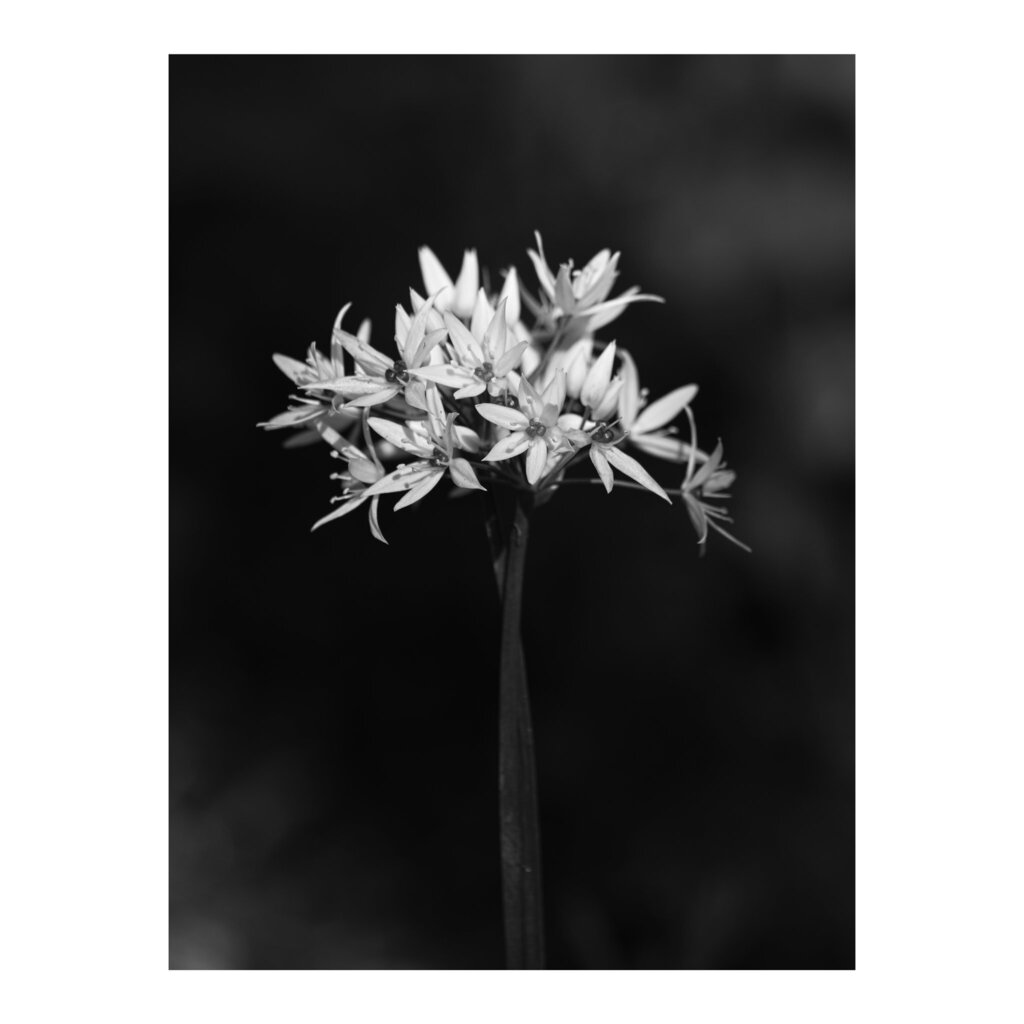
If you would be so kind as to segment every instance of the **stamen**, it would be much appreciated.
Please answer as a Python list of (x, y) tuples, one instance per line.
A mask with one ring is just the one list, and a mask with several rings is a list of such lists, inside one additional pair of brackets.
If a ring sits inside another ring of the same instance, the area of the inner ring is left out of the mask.
[(394, 366), (385, 371), (384, 378), (387, 382), (392, 384), (396, 383), (407, 384), (409, 381), (409, 375), (407, 371), (407, 366), (404, 361), (399, 360), (395, 362)]

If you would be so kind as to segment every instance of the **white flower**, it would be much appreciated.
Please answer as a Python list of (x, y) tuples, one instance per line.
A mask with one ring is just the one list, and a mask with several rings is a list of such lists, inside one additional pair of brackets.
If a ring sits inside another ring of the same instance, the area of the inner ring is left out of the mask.
[[(382, 494), (396, 493), (398, 510), (419, 501), (447, 475), (459, 489), (483, 489), (482, 480), (552, 496), (563, 483), (600, 482), (609, 491), (616, 486), (641, 487), (670, 502), (669, 494), (624, 447), (688, 465), (680, 493), (703, 546), (708, 531), (729, 519), (719, 502), (734, 474), (722, 464), (720, 446), (711, 457), (697, 447), (692, 407), (697, 385), (678, 386), (650, 403), (632, 356), (613, 341), (598, 340), (594, 333), (635, 301), (658, 298), (630, 289), (614, 298), (620, 255), (604, 248), (577, 271), (569, 261), (552, 273), (537, 233), (537, 250), (529, 253), (542, 288), (538, 299), (521, 289), (516, 268), (508, 268), (496, 300), (484, 290), (475, 249), (466, 250), (455, 282), (427, 246), (418, 253), (427, 299), (410, 288), (411, 311), (395, 306), (394, 335), (397, 359), (371, 346), (368, 321), (353, 336), (341, 327), (347, 305), (336, 318), (328, 356), (311, 346), (305, 363), (280, 354), (273, 358), (298, 391), (285, 411), (260, 425), (267, 429), (298, 428), (295, 442), (324, 439), (346, 463), (338, 508), (317, 522), (317, 527), (368, 503), (372, 530), (381, 540), (376, 507)], [(566, 472), (582, 459), (584, 448), (597, 477), (566, 479)], [(673, 422), (682, 412), (690, 419), (691, 437), (684, 442)], [(413, 458), (387, 473), (381, 459)], [(525, 307), (533, 318), (529, 330), (521, 320)], [(361, 428), (365, 453), (352, 442)]]
[[(620, 350), (623, 367), (623, 385), (619, 392), (618, 407), (621, 426), (628, 436), (628, 443), (643, 451), (660, 458), (679, 463), (687, 461), (692, 446), (673, 436), (675, 430), (667, 431), (662, 429), (687, 408), (698, 392), (698, 385), (692, 384), (677, 388), (648, 405), (643, 404), (644, 396), (640, 389), (636, 364), (627, 351)], [(702, 462), (708, 457), (704, 452), (697, 452), (696, 457)]]
[(606, 300), (618, 274), (617, 267), (620, 253), (613, 254), (607, 249), (601, 251), (588, 262), (582, 270), (574, 271), (571, 262), (562, 264), (556, 278), (547, 263), (540, 233), (535, 232), (538, 249), (528, 251), (539, 281), (552, 306), (550, 312), (553, 318), (563, 315), (578, 318), (588, 318), (587, 329), (592, 332), (616, 319), (629, 303), (640, 301), (664, 301), (660, 296), (640, 294), (638, 288), (632, 287), (614, 299)]
[(351, 354), (361, 372), (303, 385), (303, 389), (316, 389), (336, 392), (347, 399), (342, 408), (360, 408), (385, 403), (401, 393), (410, 379), (409, 371), (422, 365), (443, 336), (443, 329), (426, 334), (428, 317), (433, 311), (433, 299), (426, 301), (410, 322), (407, 332), (396, 329), (396, 341), (400, 358), (395, 361), (360, 339), (336, 328), (336, 333), (343, 348)]
[[(317, 386), (344, 374), (344, 351), (338, 339), (341, 323), (351, 304), (346, 304), (335, 318), (330, 358), (321, 354), (314, 343), (309, 346), (305, 363), (279, 353), (273, 355), (273, 362), (292, 382), (310, 392), (314, 392)], [(333, 426), (340, 427), (353, 422), (357, 416), (340, 408), (326, 396), (318, 397), (307, 395), (293, 397), (294, 403), (286, 411), (256, 425), (268, 430), (302, 427), (313, 441), (319, 438), (315, 428), (318, 422), (325, 419)], [(370, 336), (370, 320), (364, 320), (358, 329), (357, 337), (367, 344)]]
[(498, 441), (484, 457), (484, 461), (502, 461), (526, 452), (526, 478), (531, 485), (536, 484), (543, 473), (549, 452), (559, 449), (563, 443), (562, 433), (557, 424), (565, 396), (565, 376), (560, 372), (541, 395), (524, 378), (520, 383), (518, 394), (520, 409), (489, 403), (477, 404), (476, 411), (485, 419), (511, 432)]
[(479, 284), (479, 267), (475, 249), (465, 249), (461, 269), (457, 281), (453, 283), (450, 277), (432, 250), (424, 245), (418, 252), (420, 266), (427, 295), (434, 295), (436, 308), (442, 312), (452, 309), (458, 316), (468, 317), (472, 312)]
[[(408, 492), (395, 504), (396, 511), (418, 501), (437, 485), (447, 472), (456, 485), (464, 488), (484, 490), (470, 464), (464, 457), (454, 455), (455, 446), (474, 448), (467, 435), (460, 436), (454, 429), (455, 412), (445, 416), (434, 391), (428, 394), (429, 411), (427, 421), (415, 420), (402, 424), (382, 418), (369, 417), (369, 426), (389, 442), (405, 452), (417, 456), (417, 461), (404, 464), (371, 485), (367, 491), (371, 495), (400, 491)], [(469, 431), (473, 439), (478, 440), (474, 432)]]
[[(752, 550), (723, 528), (720, 523), (732, 523), (731, 517), (721, 507), (710, 502), (715, 501), (726, 501), (729, 497), (727, 490), (736, 478), (735, 472), (726, 468), (723, 460), (724, 450), (720, 439), (714, 450), (699, 470), (695, 470), (696, 461), (691, 455), (681, 487), (682, 496), (689, 516), (698, 536), (698, 544), (703, 548), (707, 540), (709, 526), (748, 553)], [(694, 449), (696, 441), (696, 428), (692, 412), (687, 409)]]
[(335, 449), (331, 454), (348, 462), (346, 471), (333, 474), (331, 478), (341, 480), (344, 485), (342, 493), (331, 502), (344, 502), (339, 508), (315, 522), (310, 530), (315, 530), (325, 524), (345, 516), (354, 511), (370, 498), (369, 523), (372, 535), (381, 542), (387, 543), (379, 525), (378, 516), (379, 498), (368, 493), (368, 488), (385, 474), (380, 462), (371, 448), (371, 457), (367, 457), (359, 448), (348, 442), (332, 428), (321, 425), (319, 429), (323, 437)]
[(559, 418), (559, 425), (566, 439), (578, 449), (588, 447), (588, 455), (607, 492), (611, 494), (614, 484), (613, 467), (671, 504), (671, 498), (639, 462), (622, 452), (618, 446), (624, 439), (623, 433), (612, 424), (585, 422), (579, 414), (569, 413)]
[[(487, 390), (494, 396), (506, 389), (505, 376), (517, 367), (528, 344), (524, 342), (509, 344), (515, 341), (507, 328), (507, 298), (502, 300), (496, 313), (491, 316), (485, 330), (481, 327), (484, 317), (474, 317), (480, 337), (449, 312), (444, 314), (444, 323), (454, 350), (457, 362), (420, 367), (411, 371), (416, 377), (456, 389), (454, 397), (458, 399), (473, 397)], [(486, 298), (481, 291), (479, 300), (486, 304)]]

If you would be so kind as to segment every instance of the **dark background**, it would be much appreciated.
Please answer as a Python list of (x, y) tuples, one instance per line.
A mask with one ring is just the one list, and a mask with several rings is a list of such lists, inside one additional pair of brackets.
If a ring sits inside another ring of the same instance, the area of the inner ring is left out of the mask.
[[(721, 435), (734, 468), (736, 532), (755, 548), (748, 556), (713, 535), (703, 560), (684, 512), (641, 494), (569, 488), (537, 513), (529, 551), (524, 631), (537, 730), (551, 967), (572, 968), (853, 968), (854, 938), (853, 556), (854, 60), (852, 57), (171, 58), (171, 966), (178, 968), (485, 968), (502, 966), (496, 799), (497, 608), (479, 503), (435, 493), (421, 508), (381, 516), (390, 547), (372, 540), (361, 513), (310, 534), (335, 490), (326, 446), (290, 451), (254, 424), (284, 409), (290, 388), (269, 357), (327, 343), (336, 310), (351, 299), (350, 327), (369, 315), (386, 348), (395, 306), (419, 280), (416, 246), (430, 244), (453, 274), (467, 245), (495, 272), (511, 263), (536, 287), (525, 251), (540, 228), (551, 261), (585, 261), (602, 246), (622, 251), (620, 288), (636, 283), (668, 301), (634, 307), (602, 334), (630, 347), (654, 396), (693, 380), (702, 386), (695, 408), (705, 443)], [(679, 485), (678, 468), (646, 460), (664, 484)]]

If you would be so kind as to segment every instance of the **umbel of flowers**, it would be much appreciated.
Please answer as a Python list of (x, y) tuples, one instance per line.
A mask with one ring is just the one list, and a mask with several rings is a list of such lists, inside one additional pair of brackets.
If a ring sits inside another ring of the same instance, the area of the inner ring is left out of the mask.
[[(672, 505), (675, 496), (686, 510), (702, 549), (712, 529), (745, 549), (723, 524), (732, 522), (723, 505), (736, 474), (725, 466), (721, 441), (709, 453), (698, 446), (693, 406), (697, 385), (681, 385), (651, 400), (630, 351), (596, 336), (635, 302), (664, 300), (633, 287), (613, 297), (620, 255), (603, 249), (580, 270), (569, 261), (552, 271), (537, 233), (537, 249), (527, 251), (540, 285), (533, 295), (521, 285), (515, 267), (507, 269), (500, 292), (491, 295), (481, 285), (476, 250), (467, 250), (454, 282), (429, 247), (418, 251), (424, 293), (409, 289), (409, 307), (396, 305), (392, 354), (371, 345), (369, 320), (351, 334), (343, 325), (348, 305), (336, 317), (328, 355), (310, 345), (305, 363), (280, 353), (273, 360), (295, 387), (289, 408), (261, 425), (269, 430), (295, 428), (303, 433), (294, 442), (323, 439), (342, 466), (333, 476), (342, 485), (334, 509), (315, 523), (314, 529), (364, 507), (373, 536), (385, 542), (379, 519), (380, 498), (396, 494), (395, 511), (417, 504), (445, 479), (462, 491), (494, 489), (495, 485), (530, 492), (539, 503), (570, 482), (643, 489)], [(660, 484), (631, 451), (683, 468), (673, 487)], [(678, 420), (685, 419), (686, 435), (680, 436)], [(581, 477), (578, 464), (593, 472)]]
[[(509, 268), (497, 295), (482, 288), (476, 252), (468, 249), (454, 282), (428, 247), (418, 252), (424, 291), (409, 290), (409, 307), (396, 306), (392, 354), (370, 344), (370, 323), (364, 320), (353, 335), (342, 326), (348, 305), (336, 317), (328, 355), (310, 346), (305, 363), (281, 354), (273, 359), (295, 387), (290, 407), (261, 426), (299, 431), (290, 443), (326, 442), (339, 463), (337, 507), (316, 522), (313, 529), (365, 508), (373, 536), (384, 542), (379, 519), (380, 499), (395, 494), (395, 511), (416, 504), (447, 479), (457, 493), (487, 492), (487, 524), (500, 600), (498, 791), (506, 961), (512, 970), (544, 967), (544, 940), (539, 821), (531, 719), (520, 630), (526, 545), (532, 510), (567, 484), (589, 484), (645, 490), (671, 505), (677, 497), (693, 525), (702, 551), (711, 529), (744, 548), (722, 525), (731, 521), (723, 505), (736, 474), (725, 466), (721, 442), (709, 453), (699, 448), (693, 410), (697, 385), (679, 386), (650, 400), (630, 351), (596, 336), (636, 301), (663, 301), (634, 287), (613, 297), (620, 256), (604, 249), (578, 271), (570, 261), (551, 271), (538, 234), (536, 250), (528, 250), (540, 286), (534, 295), (521, 286), (515, 268)], [(676, 486), (663, 486), (634, 455), (650, 456), (676, 467)]]

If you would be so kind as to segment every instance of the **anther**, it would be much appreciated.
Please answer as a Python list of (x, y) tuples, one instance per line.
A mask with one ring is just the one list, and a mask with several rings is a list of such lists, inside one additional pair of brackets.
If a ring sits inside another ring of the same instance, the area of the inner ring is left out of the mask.
[(400, 360), (395, 362), (394, 366), (385, 370), (384, 379), (389, 383), (408, 383), (409, 379), (409, 375), (407, 371), (407, 364)]

